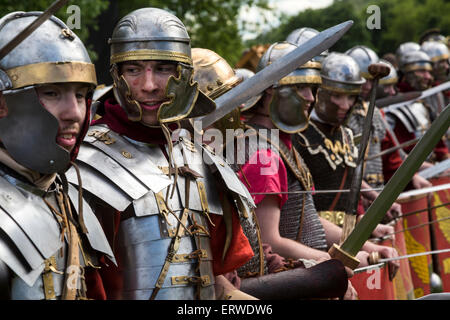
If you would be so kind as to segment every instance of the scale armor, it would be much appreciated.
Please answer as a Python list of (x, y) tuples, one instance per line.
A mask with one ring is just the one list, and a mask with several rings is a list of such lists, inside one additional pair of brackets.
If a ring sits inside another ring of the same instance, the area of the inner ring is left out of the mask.
[[(298, 241), (313, 248), (321, 250), (326, 250), (327, 246), (325, 236), (325, 232), (315, 209), (311, 194), (292, 193), (294, 194), (289, 194), (288, 199), (281, 209), (279, 230), (281, 236), (287, 238)], [(304, 191), (305, 188), (297, 176), (289, 169), (287, 170), (288, 184), (288, 188), (289, 192), (294, 191)], [(246, 163), (250, 159), (249, 157), (255, 153), (260, 144), (246, 143), (245, 156)], [(303, 171), (304, 175), (303, 181), (308, 181), (310, 177), (308, 169), (300, 157), (300, 162), (302, 167), (300, 171)], [(279, 149), (271, 143), (266, 142), (267, 147), (269, 147), (277, 153), (280, 153)], [(251, 123), (251, 127), (257, 130), (266, 128)], [(282, 141), (279, 147), (283, 148), (282, 153), (288, 153), (287, 147), (283, 147)], [(287, 168), (290, 168), (296, 164), (287, 164), (283, 157), (282, 158)], [(258, 134), (259, 140), (263, 138)], [(239, 168), (234, 169), (239, 170)]]
[[(372, 123), (371, 133), (367, 153), (367, 157), (381, 153), (381, 143), (386, 134), (386, 129), (383, 123), (381, 112), (378, 108), (375, 108)], [(377, 157), (369, 161), (365, 161), (364, 172), (364, 179), (371, 187), (376, 188), (383, 187), (384, 183), (382, 161), (382, 157)], [(361, 101), (356, 104), (352, 112), (352, 114), (347, 124), (352, 130), (354, 135), (362, 134), (364, 122), (368, 108), (368, 103), (364, 101)]]

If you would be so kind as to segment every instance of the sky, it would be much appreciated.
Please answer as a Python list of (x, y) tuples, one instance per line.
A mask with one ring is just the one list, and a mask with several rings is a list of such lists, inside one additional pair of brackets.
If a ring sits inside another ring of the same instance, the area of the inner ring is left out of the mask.
[(274, 12), (277, 13), (284, 13), (288, 15), (295, 15), (304, 10), (309, 8), (316, 9), (326, 7), (332, 4), (333, 0), (269, 0), (269, 4), (273, 9), (272, 11), (262, 12), (256, 8), (242, 7), (240, 14), (240, 20), (242, 20), (249, 24), (263, 21), (264, 15), (268, 21), (268, 22), (261, 31), (253, 31), (250, 25), (246, 30), (242, 31), (243, 40), (246, 40), (254, 38), (260, 33), (268, 30), (279, 25), (279, 20)]

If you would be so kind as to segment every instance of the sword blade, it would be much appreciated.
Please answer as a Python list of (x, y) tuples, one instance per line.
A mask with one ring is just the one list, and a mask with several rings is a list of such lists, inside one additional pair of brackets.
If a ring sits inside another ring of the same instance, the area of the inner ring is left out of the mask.
[(66, 4), (69, 0), (60, 0), (56, 1), (36, 19), (21, 32), (17, 35), (3, 47), (0, 51), (0, 61), (4, 57), (16, 47), (42, 24), (47, 20), (56, 12)]
[(216, 110), (201, 119), (201, 129), (203, 130), (226, 115), (234, 109), (252, 97), (259, 94), (285, 76), (329, 48), (339, 40), (347, 31), (352, 25), (354, 21), (347, 21), (323, 31), (282, 58), (277, 60), (242, 83), (232, 89), (215, 100), (216, 106)]
[(439, 254), (443, 253), (450, 252), (450, 248), (446, 249), (443, 249), (431, 251), (416, 253), (397, 257), (382, 259), (379, 260), (379, 263), (372, 265), (371, 265), (364, 267), (358, 268), (353, 271), (355, 274), (359, 273), (373, 269), (377, 269), (384, 266), (387, 262), (405, 259), (417, 257), (427, 255)]
[(413, 91), (411, 92), (401, 93), (397, 93), (397, 94), (393, 96), (389, 96), (385, 98), (377, 99), (376, 101), (376, 105), (378, 108), (382, 108), (387, 106), (404, 102), (416, 99), (420, 97), (422, 92), (418, 91)]
[(420, 100), (433, 95), (450, 88), (450, 81), (445, 82), (439, 85), (426, 90), (422, 92), (420, 96), (411, 100), (393, 104), (385, 108), (386, 109), (385, 113), (386, 111), (395, 109), (401, 106), (410, 104), (418, 100)]
[(385, 186), (383, 190), (371, 205), (361, 220), (349, 236), (342, 245), (340, 249), (352, 256), (356, 255), (363, 245), (369, 238), (374, 229), (382, 219), (387, 211), (407, 184), (442, 136), (444, 135), (450, 125), (450, 103), (436, 119), (428, 130), (389, 181)]
[(428, 179), (438, 175), (439, 174), (450, 168), (450, 159), (447, 159), (431, 167), (418, 172), (419, 175), (426, 179)]

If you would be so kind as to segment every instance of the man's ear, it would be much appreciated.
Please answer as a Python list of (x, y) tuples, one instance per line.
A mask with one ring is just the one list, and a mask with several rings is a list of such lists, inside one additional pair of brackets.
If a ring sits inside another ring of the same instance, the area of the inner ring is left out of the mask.
[(0, 92), (0, 120), (8, 115), (8, 110), (5, 99), (2, 92)]

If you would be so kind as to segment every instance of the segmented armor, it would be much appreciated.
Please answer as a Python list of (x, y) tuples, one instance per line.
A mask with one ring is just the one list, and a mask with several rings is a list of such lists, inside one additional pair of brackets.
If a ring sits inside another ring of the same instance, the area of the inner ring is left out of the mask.
[(0, 282), (0, 291), (7, 291), (6, 298), (22, 300), (65, 299), (86, 299), (86, 284), (84, 278), (84, 268), (98, 265), (97, 251), (106, 254), (111, 260), (115, 262), (112, 251), (104, 234), (101, 226), (88, 204), (83, 199), (83, 220), (88, 232), (84, 235), (75, 225), (79, 218), (78, 190), (69, 184), (68, 192), (63, 190), (63, 185), (58, 177), (48, 191), (44, 191), (24, 181), (22, 177), (4, 165), (0, 165), (0, 188), (2, 192), (0, 199), (0, 245), (2, 249), (0, 255), (0, 261), (7, 266), (8, 277), (0, 277), (9, 283)]
[[(230, 209), (226, 199), (221, 198), (220, 193), (216, 192), (218, 185), (212, 171), (217, 171), (221, 178), (223, 194), (227, 193), (235, 202), (237, 211), (245, 215), (254, 205), (249, 193), (226, 162), (203, 146), (197, 145), (184, 138), (174, 143), (171, 152), (175, 166), (170, 166), (164, 153), (169, 153), (168, 147), (164, 150), (159, 146), (138, 142), (122, 136), (109, 129), (106, 125), (96, 125), (91, 127), (80, 151), (78, 159), (80, 169), (84, 177), (83, 186), (93, 197), (93, 201), (101, 203), (122, 212), (117, 241), (117, 257), (122, 273), (123, 286), (111, 294), (114, 299), (214, 299), (214, 276), (212, 266), (212, 255), (209, 238), (208, 220), (210, 214), (227, 215)], [(76, 184), (76, 180), (72, 170), (68, 176), (69, 181)], [(173, 196), (174, 179), (173, 170), (178, 170)], [(206, 160), (210, 166), (205, 165)]]

